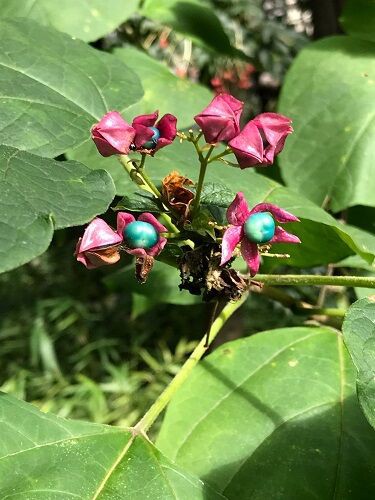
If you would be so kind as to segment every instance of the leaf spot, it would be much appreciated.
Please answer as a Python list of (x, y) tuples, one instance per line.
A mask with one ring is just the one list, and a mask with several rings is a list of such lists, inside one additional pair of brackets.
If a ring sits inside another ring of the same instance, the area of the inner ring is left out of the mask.
[(290, 360), (288, 363), (289, 366), (293, 368), (298, 365), (299, 361), (297, 360)]

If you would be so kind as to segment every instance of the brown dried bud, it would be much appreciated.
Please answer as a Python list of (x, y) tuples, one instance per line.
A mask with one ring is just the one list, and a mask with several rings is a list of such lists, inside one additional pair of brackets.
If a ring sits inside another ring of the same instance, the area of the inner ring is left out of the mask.
[(182, 222), (184, 222), (189, 219), (190, 206), (195, 196), (193, 192), (189, 190), (186, 186), (190, 186), (194, 184), (193, 181), (181, 175), (177, 171), (173, 171), (162, 180), (162, 194), (174, 211), (180, 214)]
[(135, 269), (135, 275), (138, 282), (142, 284), (146, 282), (147, 280), (148, 275), (152, 269), (153, 267), (154, 262), (154, 258), (152, 256), (146, 255), (144, 256), (140, 256), (136, 258)]

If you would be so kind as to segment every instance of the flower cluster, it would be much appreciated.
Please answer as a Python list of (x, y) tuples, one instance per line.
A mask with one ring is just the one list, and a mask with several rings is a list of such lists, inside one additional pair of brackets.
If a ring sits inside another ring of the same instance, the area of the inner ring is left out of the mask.
[(131, 150), (152, 155), (160, 149), (172, 143), (176, 136), (177, 131), (176, 126), (177, 121), (176, 117), (170, 114), (165, 114), (158, 122), (158, 110), (151, 114), (136, 116), (131, 125), (127, 123), (117, 111), (112, 111), (103, 116), (101, 120), (91, 128), (91, 132), (92, 138), (100, 154), (105, 157), (120, 154), (128, 154)]
[[(186, 288), (192, 293), (201, 293), (209, 300), (215, 297), (238, 298), (250, 282), (249, 276), (244, 277), (231, 267), (232, 259), (241, 253), (248, 266), (250, 276), (255, 276), (259, 269), (262, 253), (267, 252), (273, 243), (300, 243), (299, 238), (283, 229), (279, 224), (299, 222), (298, 218), (281, 208), (269, 203), (260, 203), (250, 209), (242, 192), (237, 194), (227, 210), (228, 226), (222, 227), (213, 219), (208, 221), (210, 229), (207, 229), (207, 213), (201, 217), (200, 197), (202, 193), (204, 177), (208, 164), (230, 153), (234, 154), (240, 168), (271, 165), (284, 146), (287, 136), (292, 132), (291, 119), (276, 113), (263, 113), (250, 120), (242, 129), (240, 124), (244, 103), (229, 94), (216, 95), (209, 105), (193, 119), (201, 129), (196, 136), (192, 130), (188, 133), (179, 133), (179, 138), (193, 143), (200, 163), (199, 181), (195, 187), (193, 181), (175, 171), (166, 176), (158, 188), (144, 170), (146, 156), (152, 156), (160, 149), (171, 144), (177, 135), (176, 117), (167, 113), (158, 120), (158, 112), (135, 117), (129, 125), (117, 111), (108, 112), (91, 130), (91, 136), (101, 156), (119, 155), (120, 161), (133, 179), (152, 197), (157, 212), (163, 214), (166, 225), (161, 224), (155, 216), (148, 212), (142, 213), (136, 218), (130, 212), (118, 211), (116, 231), (100, 218), (95, 218), (87, 227), (82, 238), (78, 241), (75, 254), (78, 261), (90, 269), (118, 262), (123, 251), (136, 257), (136, 276), (143, 283), (155, 260), (168, 242), (166, 237), (174, 237), (174, 246), (179, 246), (179, 264), (182, 280), (180, 288)], [(218, 142), (224, 142), (228, 145), (224, 152), (210, 159), (212, 151)], [(125, 155), (132, 152), (141, 153), (141, 161), (130, 159)], [(203, 134), (206, 144), (201, 147), (199, 143)]]
[(255, 166), (264, 166), (272, 164), (276, 155), (282, 151), (287, 135), (293, 131), (290, 119), (280, 114), (274, 113), (262, 113), (246, 124), (244, 128), (240, 131), (240, 120), (244, 103), (227, 94), (222, 94), (215, 97), (209, 105), (200, 114), (196, 115), (194, 119), (201, 129), (207, 142), (212, 143), (223, 141), (228, 142), (229, 146), (236, 157), (240, 168), (245, 168)]

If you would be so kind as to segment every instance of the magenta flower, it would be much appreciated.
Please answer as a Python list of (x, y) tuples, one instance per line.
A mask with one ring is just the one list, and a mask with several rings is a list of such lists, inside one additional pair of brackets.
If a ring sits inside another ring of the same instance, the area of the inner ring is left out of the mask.
[(134, 149), (141, 152), (145, 152), (149, 154), (154, 155), (156, 151), (172, 143), (176, 136), (177, 132), (176, 123), (177, 125), (177, 118), (171, 114), (165, 114), (158, 122), (158, 110), (153, 113), (146, 115), (140, 115), (133, 119), (132, 126), (136, 132), (134, 140)]
[(155, 257), (160, 254), (167, 242), (165, 237), (160, 236), (160, 233), (164, 233), (168, 231), (166, 227), (161, 224), (151, 213), (142, 213), (137, 220), (130, 213), (124, 212), (119, 212), (117, 216), (117, 233), (123, 237), (123, 248), (128, 253), (140, 257), (148, 256)]
[(75, 253), (76, 259), (83, 264), (89, 269), (95, 268), (116, 263), (120, 259), (119, 248), (122, 241), (122, 236), (113, 230), (105, 221), (100, 218), (96, 218), (86, 227), (83, 237), (78, 240)]
[(193, 118), (199, 126), (201, 128), (207, 143), (216, 143), (220, 141), (229, 141), (239, 134), (240, 130), (239, 122), (243, 107), (243, 103), (232, 96), (228, 94), (219, 94), (218, 96), (214, 97), (210, 104), (200, 113)]
[(291, 126), (291, 120), (285, 116), (275, 113), (262, 113), (249, 122), (239, 134), (228, 143), (236, 157), (240, 168), (245, 168), (260, 165), (266, 166), (272, 164), (276, 155), (282, 151), (287, 137), (293, 130)]
[(100, 121), (91, 128), (91, 136), (100, 154), (105, 157), (118, 154), (128, 154), (130, 147), (133, 142), (136, 133), (133, 127), (123, 120), (122, 116), (115, 110), (104, 115)]
[(237, 245), (241, 242), (241, 253), (249, 268), (252, 277), (258, 272), (260, 264), (260, 256), (258, 248), (258, 244), (288, 243), (300, 243), (300, 239), (296, 236), (287, 232), (279, 226), (276, 226), (275, 220), (280, 223), (299, 222), (298, 218), (286, 211), (274, 205), (267, 203), (260, 203), (250, 210), (242, 192), (239, 192), (227, 210), (227, 217), (228, 221), (231, 225), (224, 233), (222, 244), (222, 256), (220, 265), (223, 265), (230, 260)]

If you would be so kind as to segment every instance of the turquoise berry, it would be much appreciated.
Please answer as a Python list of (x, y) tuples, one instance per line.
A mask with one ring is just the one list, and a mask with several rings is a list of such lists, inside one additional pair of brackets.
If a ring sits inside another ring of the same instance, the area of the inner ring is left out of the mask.
[(149, 249), (155, 245), (158, 241), (159, 237), (158, 233), (152, 224), (146, 222), (140, 221), (134, 221), (127, 225), (124, 230), (123, 234), (126, 245), (131, 248), (138, 248)]
[(267, 212), (259, 212), (261, 213), (256, 213), (249, 216), (244, 225), (244, 232), (247, 238), (252, 242), (260, 244), (269, 242), (273, 237), (275, 233), (275, 222), (271, 214)]
[(148, 140), (145, 144), (144, 142), (143, 148), (148, 149), (153, 149), (156, 147), (158, 139), (160, 138), (160, 131), (155, 127), (149, 127), (149, 128), (153, 133), (153, 135), (150, 140)]

